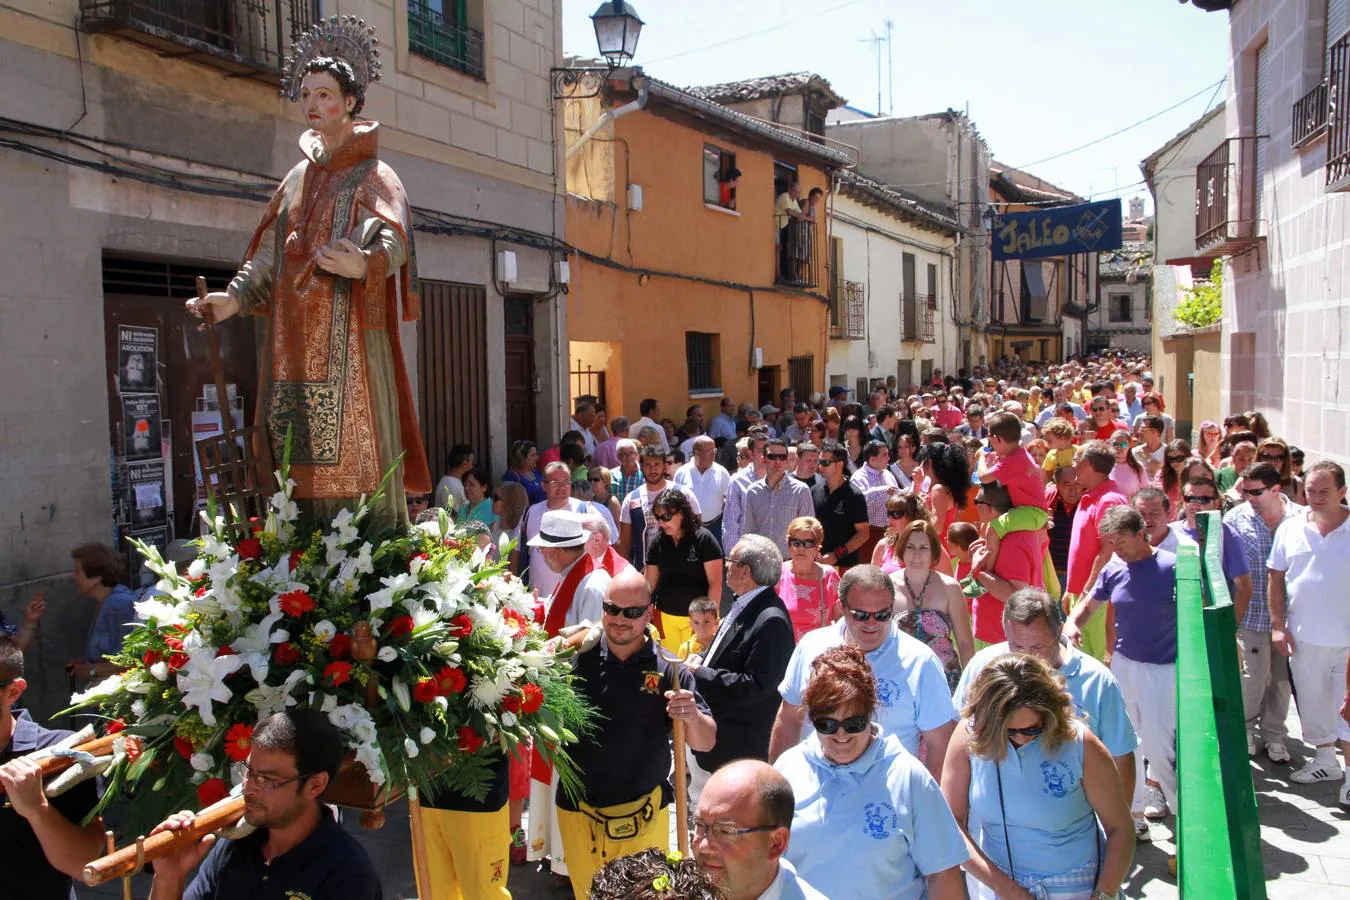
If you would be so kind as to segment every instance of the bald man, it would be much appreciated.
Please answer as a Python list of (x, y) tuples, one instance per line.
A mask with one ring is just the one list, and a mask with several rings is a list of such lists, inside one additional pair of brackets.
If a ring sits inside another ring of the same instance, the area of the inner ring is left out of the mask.
[(697, 859), (719, 885), (726, 900), (817, 900), (824, 900), (825, 895), (802, 880), (785, 857), (796, 800), (787, 779), (767, 763), (757, 760), (740, 760), (726, 764), (710, 777), (700, 796), (694, 821), (691, 848)]

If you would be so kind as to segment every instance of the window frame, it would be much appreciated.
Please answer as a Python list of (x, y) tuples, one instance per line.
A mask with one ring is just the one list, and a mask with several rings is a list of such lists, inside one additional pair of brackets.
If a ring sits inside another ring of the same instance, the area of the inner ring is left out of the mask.
[[(701, 165), (701, 179), (703, 187), (703, 201), (705, 206), (721, 211), (740, 213), (736, 207), (737, 187), (731, 187), (731, 206), (724, 205), (721, 201), (721, 174), (736, 168), (736, 152), (705, 141), (700, 159)], [(708, 164), (712, 153), (716, 153), (718, 157), (717, 168), (711, 183), (715, 195), (709, 196), (710, 185)]]
[[(1133, 295), (1126, 293), (1113, 293), (1108, 296), (1108, 324), (1133, 324)], [(1116, 304), (1123, 300), (1123, 307), (1118, 310)]]
[[(686, 372), (689, 396), (721, 395), (723, 391), (721, 384), (720, 359), (720, 333), (710, 332), (686, 331)], [(695, 353), (695, 342), (706, 340), (706, 353)], [(696, 375), (706, 375), (706, 378), (696, 378)]]

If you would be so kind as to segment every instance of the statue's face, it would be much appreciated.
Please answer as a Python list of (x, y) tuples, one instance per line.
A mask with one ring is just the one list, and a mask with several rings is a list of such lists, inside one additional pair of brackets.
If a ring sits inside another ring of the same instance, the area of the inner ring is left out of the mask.
[(355, 104), (355, 98), (349, 98), (344, 96), (335, 77), (327, 72), (312, 72), (305, 75), (301, 85), (300, 100), (308, 125), (321, 133), (338, 125), (346, 119)]

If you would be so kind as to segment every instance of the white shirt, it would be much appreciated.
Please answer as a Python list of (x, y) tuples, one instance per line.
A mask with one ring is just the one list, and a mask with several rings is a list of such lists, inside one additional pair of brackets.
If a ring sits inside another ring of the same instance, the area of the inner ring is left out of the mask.
[[(594, 624), (601, 622), (603, 611), (602, 607), (611, 578), (605, 569), (598, 567), (582, 578), (573, 595), (572, 601), (564, 620), (564, 626), (578, 625), (586, 622)], [(585, 558), (584, 552), (574, 563), (561, 573), (556, 573), (559, 587), (573, 567)], [(554, 599), (551, 592), (547, 597), (546, 606), (550, 608)]]
[(705, 521), (719, 518), (722, 514), (723, 508), (730, 485), (731, 475), (723, 466), (715, 462), (704, 472), (699, 471), (696, 462), (691, 460), (678, 469), (673, 479), (674, 484), (694, 494), (701, 510), (700, 514)]
[(594, 454), (597, 446), (595, 437), (588, 429), (580, 425), (573, 417), (569, 421), (569, 430), (579, 431), (583, 439), (583, 445), (586, 455), (590, 456)]
[(1324, 537), (1310, 519), (1310, 511), (1284, 521), (1276, 531), (1267, 565), (1269, 569), (1285, 573), (1287, 627), (1295, 639), (1295, 653), (1299, 643), (1328, 647), (1350, 647), (1350, 610), (1343, 593), (1350, 580), (1350, 518)]
[(648, 427), (653, 428), (660, 434), (660, 441), (659, 445), (664, 452), (669, 452), (669, 446), (664, 428), (658, 423), (654, 422), (651, 418), (644, 416), (631, 423), (629, 429), (629, 435), (633, 440), (638, 441), (643, 429)]
[(740, 614), (753, 598), (763, 591), (771, 589), (766, 586), (759, 586), (747, 593), (738, 597), (722, 620), (711, 644), (703, 657), (705, 665), (711, 661), (715, 652), (719, 649), (721, 642), (725, 636), (729, 635), (732, 627)]
[[(541, 548), (527, 546), (530, 585), (538, 590), (540, 596), (551, 596), (563, 578), (562, 574), (553, 572), (542, 557)], [(544, 512), (548, 510), (547, 501), (539, 501), (528, 508), (521, 524), (520, 539), (523, 544), (538, 533)], [(618, 529), (607, 507), (596, 503), (569, 498), (566, 509), (577, 514), (597, 513), (605, 519), (611, 530), (613, 541), (617, 541)]]
[(826, 896), (801, 879), (792, 865), (786, 858), (780, 858), (776, 877), (765, 892), (759, 896), (759, 900), (818, 900), (826, 900)]

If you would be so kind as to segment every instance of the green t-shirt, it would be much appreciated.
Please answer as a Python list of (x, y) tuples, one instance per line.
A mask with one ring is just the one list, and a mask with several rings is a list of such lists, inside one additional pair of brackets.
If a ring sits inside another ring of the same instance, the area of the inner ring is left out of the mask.
[(1216, 474), (1218, 491), (1222, 494), (1231, 490), (1237, 481), (1238, 474), (1233, 466), (1227, 466), (1218, 470)]

